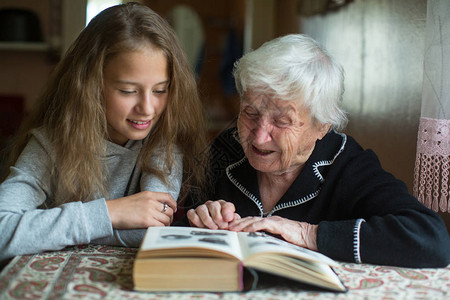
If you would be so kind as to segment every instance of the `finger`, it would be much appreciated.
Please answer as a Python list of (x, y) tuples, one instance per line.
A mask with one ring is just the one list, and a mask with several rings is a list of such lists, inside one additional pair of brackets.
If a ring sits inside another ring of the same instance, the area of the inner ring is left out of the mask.
[(165, 226), (169, 226), (171, 224), (173, 212), (171, 208), (168, 208), (165, 212), (161, 212), (156, 214), (155, 217), (156, 220), (160, 222)]
[(248, 217), (244, 218), (235, 219), (231, 222), (230, 223), (230, 227), (233, 226), (237, 226), (243, 222), (244, 222), (248, 219), (253, 218), (254, 217)]
[(229, 222), (228, 225), (229, 227), (234, 224), (240, 220), (241, 220), (241, 216), (239, 214), (235, 213), (234, 212), (234, 216), (233, 221)]
[(162, 213), (170, 218), (170, 224), (172, 223), (174, 215), (176, 211), (177, 210), (175, 210), (170, 206), (166, 203), (164, 203), (164, 205)]
[[(246, 224), (248, 225), (241, 229), (241, 231), (250, 232), (264, 231), (271, 234), (280, 235), (284, 233), (282, 229), (284, 227), (278, 222), (277, 222), (270, 218), (258, 218), (260, 219), (252, 223)], [(289, 229), (285, 231), (289, 232)]]
[(245, 229), (249, 230), (250, 226), (255, 223), (260, 221), (261, 218), (257, 217), (248, 217), (237, 220), (235, 220), (230, 224), (230, 228), (228, 229), (235, 231), (247, 231), (243, 229)]
[(166, 202), (171, 208), (175, 213), (177, 210), (177, 203), (175, 199), (169, 194), (167, 194), (168, 198), (168, 201)]
[(158, 203), (158, 207), (161, 206), (160, 212), (170, 217), (171, 216), (173, 215), (175, 211), (174, 212), (173, 208), (168, 205), (169, 204), (165, 202), (163, 203)]
[(171, 195), (167, 193), (162, 193), (158, 192), (157, 194), (158, 194), (157, 198), (158, 202), (165, 204), (163, 203), (165, 203), (172, 208), (173, 212), (177, 210), (177, 203)]
[(235, 207), (233, 203), (228, 202), (221, 200), (220, 205), (221, 203), (221, 214), (224, 222), (230, 222), (233, 220), (235, 211)]
[(175, 211), (171, 208), (170, 208), (166, 211), (166, 215), (170, 218), (169, 224), (168, 225), (172, 224), (174, 217)]
[(167, 226), (167, 224), (169, 220), (169, 218), (161, 213), (154, 211), (152, 213), (148, 215), (146, 221), (146, 226), (144, 227), (161, 226)]
[[(205, 205), (200, 205), (200, 206), (196, 208), (196, 212), (201, 221), (204, 225), (206, 227), (212, 229), (218, 229), (219, 227), (217, 223), (217, 219), (213, 219), (210, 212), (210, 207), (209, 207)], [(217, 218), (217, 217), (218, 216), (214, 217)]]
[(206, 227), (201, 220), (194, 209), (190, 209), (189, 211), (188, 209), (187, 216), (188, 220), (191, 226), (195, 227), (204, 228)]
[(241, 229), (241, 231), (248, 232), (255, 232), (262, 231), (271, 232), (271, 229), (267, 226), (267, 222), (264, 221), (266, 220), (257, 220), (257, 221), (250, 223), (245, 226)]
[(153, 219), (160, 223), (164, 226), (170, 225), (173, 218), (174, 211), (173, 210), (168, 204), (153, 200), (152, 202), (151, 200), (151, 206), (146, 214), (148, 218)]
[(205, 204), (209, 212), (209, 214), (212, 220), (220, 229), (224, 229), (228, 228), (228, 222), (224, 221), (222, 214), (222, 206), (220, 202), (221, 201), (207, 201)]

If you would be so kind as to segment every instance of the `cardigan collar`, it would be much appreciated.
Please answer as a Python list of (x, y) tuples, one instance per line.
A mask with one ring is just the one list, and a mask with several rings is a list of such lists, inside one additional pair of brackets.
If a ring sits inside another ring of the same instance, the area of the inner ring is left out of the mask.
[[(239, 161), (230, 165), (226, 168), (226, 172), (229, 179), (236, 187), (256, 204), (260, 208), (261, 217), (265, 215), (270, 216), (275, 212), (282, 209), (302, 204), (314, 198), (319, 194), (321, 185), (325, 180), (328, 166), (332, 165), (335, 160), (344, 149), (348, 137), (344, 134), (331, 131), (323, 139), (316, 142), (316, 146), (301, 172), (286, 192), (275, 206), (270, 212), (264, 213), (260, 196), (256, 170), (249, 164), (248, 160), (245, 156)], [(238, 138), (236, 133), (235, 138)]]

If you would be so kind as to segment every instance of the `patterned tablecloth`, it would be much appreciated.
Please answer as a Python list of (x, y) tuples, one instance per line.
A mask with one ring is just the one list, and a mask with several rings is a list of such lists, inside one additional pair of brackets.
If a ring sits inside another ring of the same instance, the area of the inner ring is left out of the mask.
[(61, 251), (17, 257), (6, 266), (0, 274), (0, 299), (146, 299), (303, 299), (409, 299), (450, 299), (450, 267), (439, 269), (412, 269), (361, 264), (343, 263), (336, 271), (349, 290), (347, 293), (334, 293), (296, 287), (261, 287), (253, 291), (241, 293), (148, 293), (136, 292), (132, 290), (132, 270), (136, 249), (88, 245), (69, 248)]

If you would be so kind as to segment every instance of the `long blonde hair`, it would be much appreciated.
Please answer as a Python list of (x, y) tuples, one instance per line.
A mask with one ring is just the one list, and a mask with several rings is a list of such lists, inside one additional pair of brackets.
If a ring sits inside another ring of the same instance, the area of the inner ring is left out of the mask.
[[(138, 159), (143, 171), (152, 172), (164, 180), (173, 165), (172, 152), (176, 144), (182, 149), (184, 186), (182, 191), (186, 192), (186, 186), (203, 185), (207, 158), (205, 154), (206, 144), (206, 133), (202, 108), (199, 98), (196, 84), (191, 68), (174, 32), (168, 23), (156, 13), (146, 6), (136, 3), (129, 3), (109, 8), (97, 15), (81, 33), (57, 66), (44, 92), (37, 102), (37, 106), (22, 126), (10, 158), (10, 165), (14, 163), (29, 140), (30, 129), (41, 127), (45, 129), (52, 144), (55, 160), (51, 175), (54, 179), (55, 188), (67, 195), (65, 202), (88, 199), (98, 192), (105, 193), (104, 173), (99, 157), (105, 153), (107, 134), (107, 124), (102, 96), (103, 78), (103, 68), (110, 59), (119, 53), (135, 50), (149, 42), (165, 54), (168, 62), (170, 83), (169, 90), (169, 100), (166, 108), (142, 149)], [(150, 158), (155, 149), (160, 146), (167, 154), (165, 164), (167, 168), (166, 172), (155, 169), (150, 163)]]

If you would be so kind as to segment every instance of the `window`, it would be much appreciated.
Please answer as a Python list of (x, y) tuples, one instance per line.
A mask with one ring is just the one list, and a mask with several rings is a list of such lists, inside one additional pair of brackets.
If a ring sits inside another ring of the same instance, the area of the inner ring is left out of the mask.
[(86, 17), (86, 25), (89, 23), (91, 19), (95, 17), (98, 13), (107, 8), (116, 5), (120, 4), (124, 1), (120, 0), (88, 0), (87, 2)]

